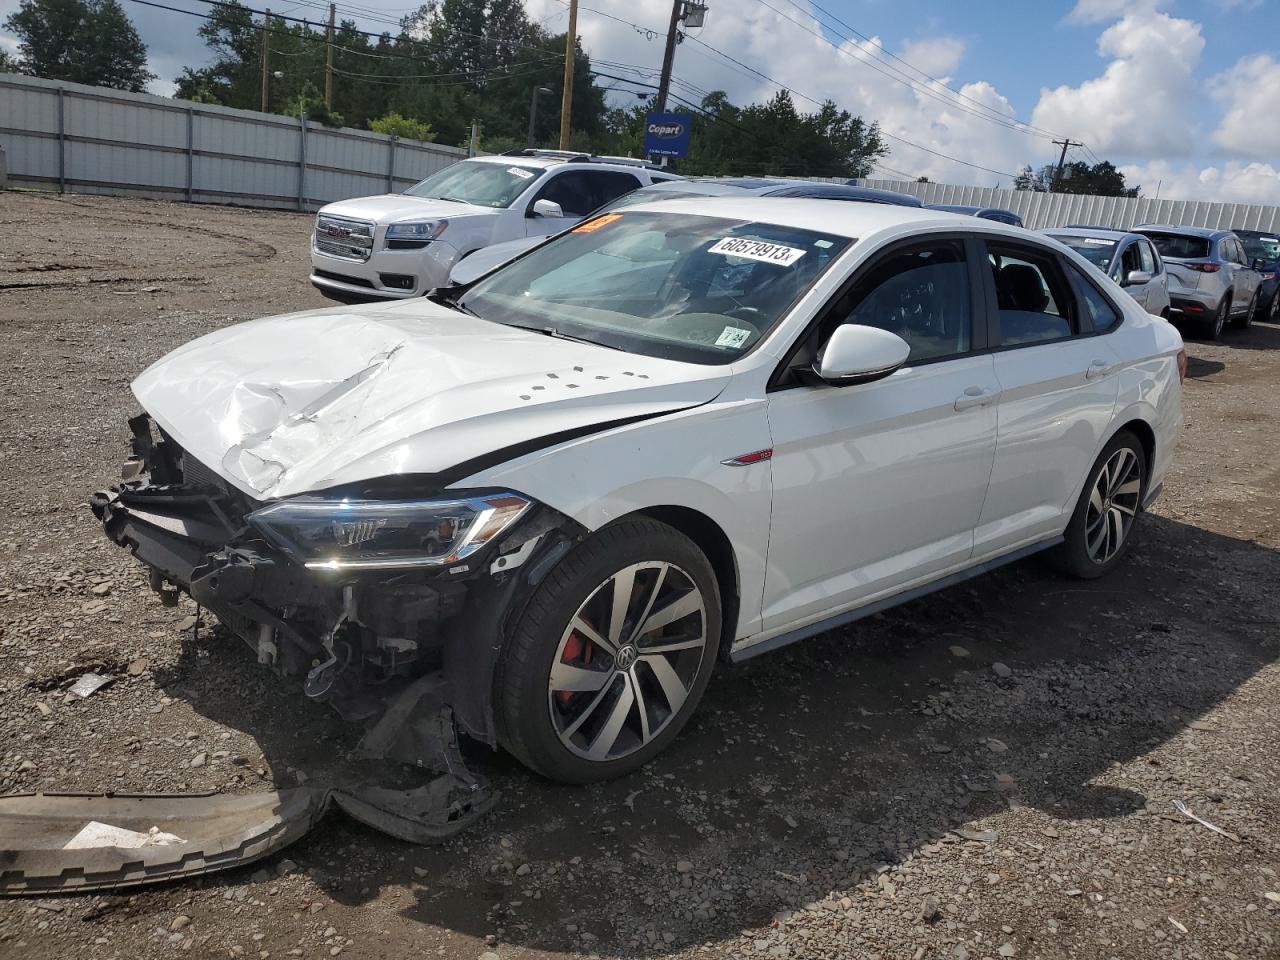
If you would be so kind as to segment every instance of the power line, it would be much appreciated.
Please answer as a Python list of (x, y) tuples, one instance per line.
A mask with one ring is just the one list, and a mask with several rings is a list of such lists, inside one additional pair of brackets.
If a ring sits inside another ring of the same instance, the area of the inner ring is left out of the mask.
[[(954, 97), (965, 100), (994, 115), (1001, 120), (1010, 120), (988, 104), (953, 89), (941, 79), (932, 75), (892, 52), (872, 38), (864, 34), (817, 3), (811, 0), (812, 8), (825, 16), (880, 52), (907, 67), (927, 80), (940, 86)], [(1051, 137), (1056, 135), (1051, 132), (1017, 119), (1015, 115), (1012, 121), (1043, 136)], [(819, 23), (829, 29), (843, 40), (852, 39), (818, 20)], [(811, 13), (794, 0), (785, 1), (805, 13)], [(886, 62), (887, 66), (899, 73), (909, 82), (917, 83), (920, 81), (912, 81), (901, 71)], [(885, 62), (877, 53), (876, 58)]]
[(838, 53), (881, 74), (889, 79), (906, 85), (915, 92), (964, 113), (1011, 130), (1042, 138), (1051, 138), (1052, 134), (1042, 133), (1027, 129), (1027, 125), (1019, 121), (1012, 121), (1005, 117), (983, 114), (954, 101), (943, 97), (939, 92), (910, 78), (892, 66), (869, 56), (865, 59), (855, 55), (841, 46), (833, 44), (820, 32), (791, 17), (765, 0), (755, 0), (760, 4), (800, 29), (820, 39)]

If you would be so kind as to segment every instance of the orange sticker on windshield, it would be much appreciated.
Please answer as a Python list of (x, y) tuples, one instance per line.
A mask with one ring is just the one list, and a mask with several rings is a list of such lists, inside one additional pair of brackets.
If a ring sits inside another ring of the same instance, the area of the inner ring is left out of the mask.
[(617, 220), (621, 219), (622, 214), (608, 214), (580, 224), (573, 228), (572, 232), (593, 232)]

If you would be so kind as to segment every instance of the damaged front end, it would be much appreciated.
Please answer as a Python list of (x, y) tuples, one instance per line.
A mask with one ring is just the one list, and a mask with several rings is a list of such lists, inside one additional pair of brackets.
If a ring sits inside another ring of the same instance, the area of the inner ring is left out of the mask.
[[(400, 478), (268, 502), (257, 501), (188, 454), (145, 413), (131, 419), (133, 457), (125, 464), (122, 483), (91, 498), (92, 507), (108, 536), (149, 567), (151, 586), (168, 605), (185, 592), (251, 648), (260, 664), (301, 683), (307, 696), (330, 703), (343, 717), (368, 727), (354, 759), (402, 762), (437, 775), (425, 786), (382, 785), (378, 778), (317, 783), (309, 797), (280, 804), (310, 824), (331, 800), (362, 821), (416, 842), (451, 835), (471, 823), (493, 804), (491, 790), (464, 764), (456, 731), (496, 747), (491, 696), (494, 672), (507, 626), (540, 580), (586, 531), (556, 511), (509, 491), (444, 491), (429, 478)], [(273, 850), (292, 839), (295, 831), (272, 828)], [(207, 858), (213, 870), (245, 860)], [(76, 814), (84, 804), (58, 801)], [(248, 844), (260, 857), (263, 844)]]

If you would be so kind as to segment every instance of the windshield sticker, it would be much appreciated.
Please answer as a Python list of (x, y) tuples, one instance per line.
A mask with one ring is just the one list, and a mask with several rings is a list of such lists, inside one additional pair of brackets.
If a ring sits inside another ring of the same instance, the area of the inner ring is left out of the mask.
[(708, 252), (786, 266), (790, 266), (803, 257), (806, 251), (768, 242), (739, 238), (724, 238), (719, 240), (709, 248)]
[(750, 338), (752, 331), (731, 326), (725, 326), (715, 342), (715, 346), (720, 347), (736, 348), (741, 346)]
[(622, 218), (622, 215), (617, 213), (604, 215), (580, 224), (572, 228), (572, 232), (590, 233)]
[(512, 166), (507, 168), (507, 172), (523, 179), (529, 179), (533, 178), (534, 174), (521, 168)]
[(1087, 244), (1102, 245), (1110, 245), (1114, 243), (1114, 241), (1104, 239), (1092, 238), (1087, 238), (1083, 241)]
[(832, 241), (828, 240), (817, 240), (814, 242), (814, 246), (823, 249), (827, 249), (833, 246)]

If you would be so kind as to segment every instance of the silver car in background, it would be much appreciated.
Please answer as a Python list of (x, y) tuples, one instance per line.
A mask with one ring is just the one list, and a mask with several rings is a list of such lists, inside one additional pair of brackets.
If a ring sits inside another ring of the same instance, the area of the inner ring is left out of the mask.
[(1190, 323), (1203, 338), (1213, 340), (1219, 337), (1228, 321), (1241, 330), (1251, 325), (1257, 310), (1261, 274), (1256, 265), (1251, 265), (1238, 238), (1229, 230), (1157, 224), (1134, 226), (1133, 231), (1149, 238), (1164, 261), (1168, 270), (1172, 320)]
[(1068, 228), (1044, 229), (1044, 234), (1066, 245), (1092, 263), (1122, 288), (1150, 314), (1169, 319), (1171, 306), (1169, 290), (1169, 274), (1160, 256), (1148, 238), (1136, 233), (1099, 228)]

